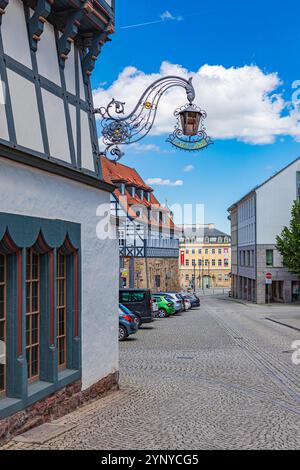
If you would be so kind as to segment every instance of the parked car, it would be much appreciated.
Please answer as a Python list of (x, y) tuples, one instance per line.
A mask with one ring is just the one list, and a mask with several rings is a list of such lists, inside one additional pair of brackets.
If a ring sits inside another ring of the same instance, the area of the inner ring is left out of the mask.
[(189, 310), (190, 307), (191, 309), (191, 305), (186, 293), (181, 293), (177, 294), (179, 295), (182, 301), (183, 309), (185, 311)]
[(157, 316), (158, 308), (159, 310), (157, 299), (151, 296), (151, 303), (153, 316), (155, 317)]
[(188, 295), (186, 296), (189, 301), (190, 301), (192, 309), (194, 307), (200, 307), (200, 300), (198, 296), (194, 293), (190, 294), (186, 294)]
[(143, 289), (125, 288), (119, 290), (119, 302), (126, 306), (130, 310), (138, 317), (140, 324), (144, 323), (148, 323), (153, 321), (153, 317), (151, 297), (151, 291), (148, 289)]
[(129, 335), (135, 334), (138, 330), (138, 321), (135, 315), (131, 313), (125, 313), (122, 308), (119, 307), (119, 341), (123, 341), (128, 338)]
[(175, 306), (176, 313), (178, 313), (184, 310), (182, 303), (182, 299), (180, 297), (177, 293), (167, 292), (161, 292), (158, 294), (165, 296), (166, 296), (166, 298), (174, 303), (174, 308)]
[(156, 294), (152, 294), (152, 299), (155, 300), (158, 306), (158, 310), (156, 314), (158, 318), (164, 318), (167, 316), (172, 315), (176, 312), (174, 304), (167, 295)]
[(186, 293), (180, 293), (180, 295), (183, 300), (184, 306), (184, 310), (186, 311), (190, 309), (191, 307), (191, 299), (189, 297), (190, 294)]
[(127, 314), (134, 315), (138, 323), (138, 327), (140, 327), (141, 324), (140, 321), (139, 317), (133, 312), (125, 306), (123, 304), (119, 303), (119, 307), (123, 312), (123, 313)]

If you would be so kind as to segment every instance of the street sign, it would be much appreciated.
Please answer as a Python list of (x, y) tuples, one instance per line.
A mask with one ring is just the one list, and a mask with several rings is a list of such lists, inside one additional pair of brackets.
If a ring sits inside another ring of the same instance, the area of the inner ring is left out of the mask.
[(267, 274), (266, 272), (265, 278), (269, 280), (272, 280), (272, 276), (273, 278), (272, 273), (268, 272)]
[(267, 279), (267, 277), (265, 281), (266, 285), (271, 285), (272, 283), (272, 279)]

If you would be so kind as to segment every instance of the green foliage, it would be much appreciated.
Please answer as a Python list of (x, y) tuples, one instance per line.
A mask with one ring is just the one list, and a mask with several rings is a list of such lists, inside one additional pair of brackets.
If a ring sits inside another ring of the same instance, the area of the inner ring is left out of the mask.
[(294, 202), (291, 213), (291, 219), (289, 228), (285, 226), (280, 236), (277, 236), (277, 242), (276, 247), (283, 257), (283, 263), (285, 267), (289, 269), (289, 271), (297, 275), (300, 280), (300, 198)]

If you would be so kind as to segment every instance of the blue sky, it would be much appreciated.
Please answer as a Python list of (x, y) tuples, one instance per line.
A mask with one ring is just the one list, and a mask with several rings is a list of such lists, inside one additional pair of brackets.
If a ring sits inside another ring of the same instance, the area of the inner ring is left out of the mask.
[[(252, 125), (259, 122), (267, 129), (269, 116), (277, 113), (271, 126), (273, 131), (263, 132), (261, 143), (250, 129), (250, 137), (240, 133), (247, 132), (247, 126), (240, 129), (234, 105), (227, 108), (216, 99), (215, 103), (204, 94), (201, 98), (201, 86), (197, 91), (196, 103), (202, 106), (202, 100), (206, 101), (208, 108), (207, 131), (210, 135), (209, 123), (214, 136), (214, 144), (204, 151), (194, 154), (178, 151), (173, 152), (166, 140), (168, 134), (157, 132), (143, 140), (141, 151), (128, 147), (122, 162), (136, 168), (145, 180), (149, 178), (183, 182), (179, 186), (154, 185), (155, 192), (161, 203), (167, 199), (169, 205), (177, 203), (201, 203), (205, 205), (205, 222), (215, 222), (220, 229), (229, 231), (226, 208), (254, 186), (300, 155), (300, 133), (297, 126), (298, 118), (293, 117), (294, 131), (290, 132), (284, 119), (291, 111), (287, 104), (291, 99), (293, 82), (300, 79), (299, 55), (300, 45), (300, 29), (297, 23), (300, 12), (300, 3), (294, 0), (266, 2), (254, 0), (250, 3), (233, 0), (225, 2), (220, 0), (204, 3), (194, 0), (183, 2), (172, 0), (134, 0), (126, 1), (116, 0), (116, 32), (112, 37), (112, 42), (105, 45), (92, 78), (93, 89), (109, 90), (125, 68), (130, 66), (145, 74), (158, 74), (163, 62), (173, 63), (196, 74), (203, 65), (223, 67), (218, 69), (220, 88), (225, 80), (233, 97), (239, 75), (232, 82), (228, 75), (223, 79), (223, 71), (233, 67), (243, 72), (245, 66), (255, 66), (253, 80), (260, 80), (269, 93), (268, 110), (264, 111), (265, 104), (258, 91), (250, 92), (245, 87), (244, 96), (237, 95), (238, 106), (243, 105), (247, 114), (247, 98), (253, 114)], [(222, 124), (230, 127), (231, 123), (238, 129), (226, 138), (222, 137)], [(275, 95), (281, 104), (281, 111), (273, 111), (271, 95)], [(188, 165), (194, 166), (188, 173), (183, 170)], [(183, 91), (182, 104), (186, 101)], [(136, 26), (148, 22), (153, 24)], [(170, 107), (170, 118), (174, 111)], [(255, 121), (257, 117), (263, 121)]]

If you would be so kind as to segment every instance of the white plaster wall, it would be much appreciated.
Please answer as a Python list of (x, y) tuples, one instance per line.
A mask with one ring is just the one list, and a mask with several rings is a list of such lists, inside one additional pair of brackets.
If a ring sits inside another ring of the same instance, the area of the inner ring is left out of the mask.
[(81, 165), (83, 169), (87, 169), (95, 172), (95, 167), (91, 142), (91, 138), (87, 112), (80, 110), (81, 121)]
[(74, 45), (72, 42), (71, 46), (71, 50), (65, 62), (64, 72), (65, 76), (66, 84), (67, 91), (75, 95), (76, 94), (75, 77), (75, 56)]
[(69, 144), (67, 128), (63, 99), (43, 89), (42, 94), (45, 116), (47, 132), (51, 156), (62, 160), (69, 163), (71, 162), (71, 158)]
[(12, 107), (14, 122), (16, 131), (17, 143), (23, 146), (43, 153), (44, 149), (42, 137), (37, 102), (36, 90), (34, 84), (20, 75), (8, 69), (7, 71)]
[(293, 201), (296, 199), (296, 172), (300, 170), (300, 159), (283, 171), (263, 185), (263, 186), (257, 189), (257, 244), (274, 244), (276, 241), (276, 236), (280, 234), (284, 226), (289, 225)]
[(5, 82), (2, 81), (2, 77), (0, 77), (1, 78), (0, 87), (0, 138), (1, 138), (8, 141), (9, 139), (7, 120), (5, 109), (6, 97), (6, 86)]
[(101, 204), (108, 204), (108, 214), (110, 205), (110, 194), (58, 176), (52, 175), (0, 158), (0, 211), (46, 218), (56, 218), (81, 223), (82, 249), (82, 343), (83, 388), (86, 388), (114, 371), (118, 370), (118, 291), (119, 287), (118, 268), (118, 244), (116, 239), (99, 240), (96, 235), (96, 226), (100, 219), (96, 217), (96, 209)]
[(61, 83), (59, 71), (58, 56), (56, 47), (56, 43), (54, 30), (53, 26), (48, 23), (44, 23), (44, 31), (38, 44), (38, 48), (36, 54), (37, 58), (37, 62), (39, 74), (60, 86), (61, 86)]
[(25, 18), (23, 2), (20, 0), (10, 0), (5, 10), (5, 14), (2, 17), (2, 21), (1, 30), (4, 48), (4, 52), (11, 57), (31, 69), (32, 68), (26, 22)]

